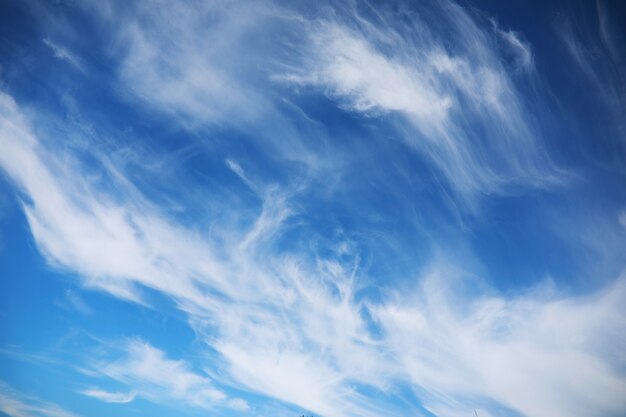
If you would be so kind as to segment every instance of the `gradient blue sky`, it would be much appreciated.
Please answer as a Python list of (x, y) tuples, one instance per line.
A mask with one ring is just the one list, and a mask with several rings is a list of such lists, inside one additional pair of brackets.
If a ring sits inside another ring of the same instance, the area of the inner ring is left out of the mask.
[(0, 0), (0, 415), (14, 417), (206, 416), (319, 417), (455, 416), (626, 417), (626, 14), (620, 1), (336, 1), (85, 1)]

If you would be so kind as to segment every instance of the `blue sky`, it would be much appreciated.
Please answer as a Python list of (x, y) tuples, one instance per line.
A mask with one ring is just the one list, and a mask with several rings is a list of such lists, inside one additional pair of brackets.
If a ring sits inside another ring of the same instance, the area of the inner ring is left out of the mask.
[(196, 416), (323, 417), (438, 416), (626, 416), (626, 78), (625, 11), (618, 1), (545, 2), (453, 1), (328, 2), (222, 1), (15, 1), (0, 1), (0, 415), (15, 417)]

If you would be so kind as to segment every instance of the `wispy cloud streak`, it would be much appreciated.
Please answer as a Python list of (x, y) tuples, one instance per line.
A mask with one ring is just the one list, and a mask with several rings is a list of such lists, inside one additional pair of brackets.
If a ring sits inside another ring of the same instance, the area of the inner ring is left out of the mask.
[(201, 375), (192, 371), (186, 362), (167, 358), (164, 352), (140, 340), (130, 340), (124, 348), (124, 355), (121, 359), (110, 362), (99, 362), (94, 364), (95, 371), (101, 374), (132, 387), (134, 391), (129, 393), (112, 393), (96, 389), (82, 390), (83, 394), (108, 402), (125, 403), (132, 401), (137, 395), (158, 403), (170, 403), (181, 402), (187, 405), (209, 410), (219, 407), (225, 407), (241, 411), (246, 411), (250, 408), (244, 400), (237, 398), (229, 398), (227, 394), (217, 389), (207, 376)]
[(132, 392), (127, 393), (123, 392), (110, 392), (94, 388), (84, 390), (80, 391), (81, 394), (98, 399), (105, 402), (114, 403), (120, 403), (122, 404), (132, 402), (136, 396), (136, 393)]
[(580, 16), (564, 16), (556, 22), (556, 32), (565, 46), (571, 60), (576, 64), (578, 69), (586, 78), (593, 97), (599, 98), (610, 115), (611, 123), (615, 130), (611, 133), (616, 134), (620, 141), (619, 152), (623, 155), (626, 138), (626, 127), (623, 122), (626, 118), (626, 61), (623, 57), (626, 46), (621, 38), (615, 34), (616, 24), (609, 15), (605, 2), (598, 0), (596, 4), (594, 20), (590, 22)]
[(78, 417), (77, 415), (67, 411), (55, 404), (42, 401), (33, 397), (26, 395), (14, 389), (1, 380), (0, 382), (0, 412), (12, 417)]
[(67, 49), (60, 46), (55, 43), (48, 38), (44, 38), (43, 43), (51, 49), (55, 57), (61, 60), (65, 61), (80, 71), (84, 71), (83, 65), (78, 57)]
[[(370, 116), (401, 116), (400, 134), (408, 144), (434, 163), (454, 190), (470, 203), (477, 194), (507, 192), (516, 186), (547, 187), (563, 182), (566, 178), (547, 157), (532, 110), (521, 98), (514, 81), (508, 74), (505, 62), (493, 49), (493, 34), (483, 28), (462, 8), (450, 2), (441, 2), (436, 5), (423, 5), (423, 10), (395, 12), (381, 8), (367, 10), (371, 17), (356, 7), (341, 11), (310, 25), (308, 29), (310, 42), (301, 59), (292, 69), (278, 78), (297, 85), (316, 87), (350, 110)], [(499, 38), (504, 39), (517, 57), (515, 65), (529, 71), (532, 67), (532, 56), (528, 45), (522, 42), (514, 32), (496, 29)], [(439, 25), (429, 24), (427, 19), (437, 19)]]

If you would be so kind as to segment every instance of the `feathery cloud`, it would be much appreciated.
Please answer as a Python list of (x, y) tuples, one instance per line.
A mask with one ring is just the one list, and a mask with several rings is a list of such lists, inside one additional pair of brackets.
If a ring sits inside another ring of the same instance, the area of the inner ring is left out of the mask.
[(126, 392), (110, 392), (95, 388), (91, 388), (80, 391), (81, 394), (98, 399), (105, 402), (114, 403), (120, 403), (122, 404), (132, 402), (136, 396), (136, 393), (132, 392), (124, 393)]
[(164, 352), (140, 340), (130, 340), (124, 348), (125, 357), (111, 362), (93, 364), (97, 372), (103, 375), (132, 387), (134, 391), (127, 393), (112, 393), (96, 389), (83, 390), (83, 394), (94, 397), (107, 402), (126, 403), (132, 401), (137, 395), (151, 401), (168, 403), (173, 400), (191, 406), (206, 409), (213, 409), (218, 406), (227, 407), (242, 411), (246, 411), (249, 407), (244, 400), (237, 398), (230, 398), (212, 384), (209, 378), (192, 371), (186, 362), (167, 358)]
[(31, 396), (26, 395), (14, 389), (3, 381), (0, 381), (0, 412), (12, 417), (78, 417), (77, 415), (65, 410), (57, 405), (52, 403), (45, 402)]
[[(381, 7), (373, 19), (368, 19), (356, 8), (333, 14), (308, 28), (310, 41), (301, 58), (291, 69), (277, 78), (296, 85), (316, 87), (349, 109), (372, 117), (381, 116), (400, 116), (399, 136), (437, 167), (455, 192), (472, 205), (477, 194), (508, 192), (516, 186), (549, 187), (566, 182), (567, 175), (553, 164), (547, 155), (531, 108), (523, 101), (514, 81), (508, 74), (502, 59), (491, 47), (491, 32), (481, 28), (468, 12), (452, 2), (441, 2), (436, 5), (424, 5), (423, 15), (416, 11), (395, 14)], [(532, 60), (529, 48), (512, 32), (497, 29), (498, 34), (514, 49), (522, 67), (529, 68)], [(439, 26), (428, 24), (427, 19), (431, 14), (446, 23)]]

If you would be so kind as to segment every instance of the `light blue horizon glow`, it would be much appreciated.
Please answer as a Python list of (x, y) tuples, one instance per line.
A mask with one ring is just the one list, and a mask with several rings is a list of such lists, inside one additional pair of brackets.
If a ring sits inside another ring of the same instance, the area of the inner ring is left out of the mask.
[(619, 23), (625, 12), (616, 3), (555, 1), (529, 5), (481, 1), (216, 2), (151, 0), (146, 2), (30, 0), (0, 3), (0, 415), (9, 417), (256, 416), (262, 417), (513, 416), (545, 417), (626, 416), (626, 33)]

